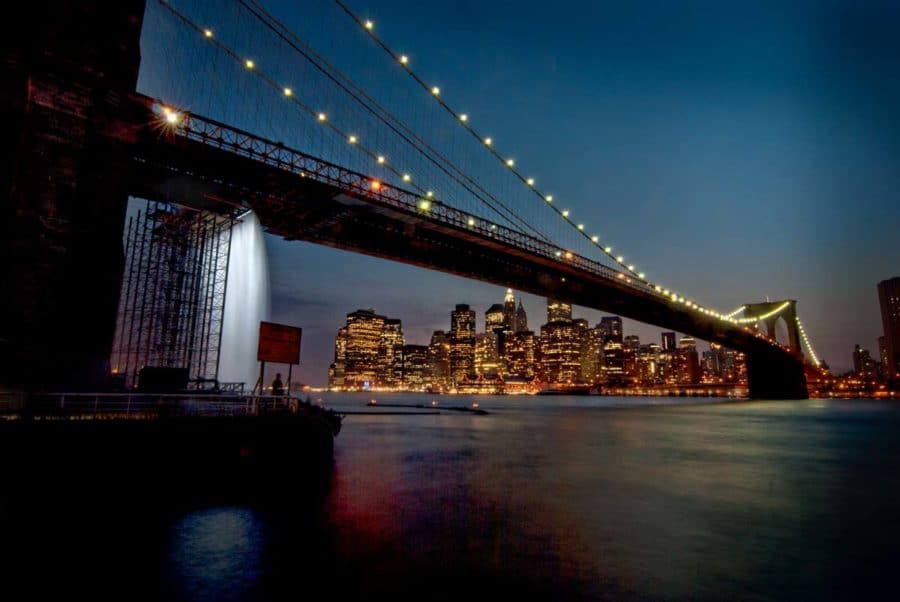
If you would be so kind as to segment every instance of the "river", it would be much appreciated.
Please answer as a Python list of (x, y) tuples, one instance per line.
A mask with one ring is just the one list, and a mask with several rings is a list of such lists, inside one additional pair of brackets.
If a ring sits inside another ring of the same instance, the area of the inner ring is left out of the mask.
[[(315, 599), (390, 600), (697, 600), (899, 599), (900, 403), (857, 400), (782, 402), (649, 398), (497, 396), (476, 399), (488, 415), (446, 411), (431, 415), (397, 415), (390, 404), (470, 405), (476, 398), (405, 395), (319, 394), (322, 404), (340, 411), (381, 413), (347, 415), (336, 443), (334, 468), (327, 484), (313, 490), (285, 475), (285, 493), (276, 500), (180, 500), (177, 491), (155, 491), (138, 500), (115, 495), (116, 475), (109, 475), (110, 492), (68, 491), (36, 510), (1, 517), (16, 535), (6, 538), (7, 570), (21, 562), (48, 581), (29, 581), (35, 593), (52, 584), (67, 592), (124, 599), (211, 600), (300, 600), (323, 588), (327, 595)], [(371, 396), (379, 400), (376, 409), (365, 406)]]

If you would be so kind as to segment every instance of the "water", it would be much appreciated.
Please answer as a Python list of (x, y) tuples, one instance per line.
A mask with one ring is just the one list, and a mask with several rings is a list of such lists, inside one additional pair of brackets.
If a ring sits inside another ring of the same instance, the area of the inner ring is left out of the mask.
[(258, 377), (257, 347), (259, 322), (269, 320), (270, 306), (270, 290), (268, 265), (263, 230), (255, 213), (249, 212), (233, 227), (229, 260), (229, 270), (223, 319), (219, 376), (219, 382), (244, 382), (247, 390), (252, 388)]
[[(5, 546), (19, 563), (37, 563), (43, 575), (64, 578), (30, 580), (32, 588), (64, 583), (66, 593), (174, 600), (294, 600), (312, 596), (314, 588), (325, 587), (323, 598), (412, 600), (507, 599), (544, 600), (897, 599), (900, 483), (900, 406), (888, 402), (844, 401), (690, 403), (698, 400), (577, 397), (485, 397), (478, 400), (489, 416), (450, 412), (439, 415), (349, 415), (336, 442), (335, 466), (330, 481), (321, 488), (251, 500), (187, 500), (170, 490), (128, 499), (116, 491), (114, 474), (102, 496), (70, 491), (37, 509), (27, 508), (10, 517), (8, 503), (1, 527), (15, 527)], [(322, 395), (323, 401), (338, 409), (366, 411), (366, 395)], [(376, 395), (380, 403), (429, 403), (432, 397)], [(473, 398), (435, 397), (442, 405), (463, 405)]]

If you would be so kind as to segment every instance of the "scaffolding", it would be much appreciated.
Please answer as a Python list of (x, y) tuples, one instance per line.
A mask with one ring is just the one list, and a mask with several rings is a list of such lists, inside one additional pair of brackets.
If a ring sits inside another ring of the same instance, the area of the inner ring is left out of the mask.
[(125, 235), (125, 264), (111, 366), (113, 374), (124, 380), (124, 387), (133, 388), (138, 385), (138, 374), (143, 367), (187, 368), (192, 387), (203, 388), (217, 384), (230, 248), (234, 216), (196, 210), (161, 202), (147, 202), (144, 207), (128, 219)]

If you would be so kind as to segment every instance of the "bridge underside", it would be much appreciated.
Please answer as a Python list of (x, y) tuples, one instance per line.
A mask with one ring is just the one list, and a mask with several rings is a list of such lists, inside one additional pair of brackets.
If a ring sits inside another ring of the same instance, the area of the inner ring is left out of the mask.
[(504, 241), (431, 219), (427, 214), (382, 204), (342, 188), (297, 175), (184, 137), (161, 141), (158, 136), (143, 144), (131, 178), (133, 195), (208, 209), (220, 205), (246, 204), (252, 207), (268, 232), (290, 240), (301, 240), (384, 258), (488, 282), (616, 314), (713, 341), (748, 354), (751, 397), (773, 399), (806, 398), (806, 387), (801, 358), (778, 349), (749, 332), (701, 318), (658, 296), (588, 272), (573, 265), (508, 245)]

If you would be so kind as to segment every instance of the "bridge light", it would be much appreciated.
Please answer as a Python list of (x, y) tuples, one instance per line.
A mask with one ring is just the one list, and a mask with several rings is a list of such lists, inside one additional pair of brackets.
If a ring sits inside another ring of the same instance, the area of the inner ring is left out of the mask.
[(598, 243), (599, 239), (599, 237), (595, 235), (591, 237), (591, 241), (594, 243)]
[(510, 158), (506, 160), (506, 165), (511, 168), (515, 165), (514, 159)]
[(411, 181), (411, 177), (410, 174), (403, 174), (402, 178), (404, 182), (409, 182)]
[(208, 29), (204, 29), (204, 36), (207, 38), (212, 38), (213, 36), (213, 32), (212, 30), (207, 28)]
[(492, 139), (493, 138), (488, 137), (484, 139), (484, 144), (487, 146), (491, 146), (493, 142)]
[(475, 223), (475, 219), (470, 217), (467, 222), (468, 226), (474, 226), (476, 222)]
[(400, 55), (399, 60), (399, 62), (403, 65), (407, 65), (409, 60), (407, 56), (405, 55)]
[(528, 186), (533, 186), (535, 182), (534, 178), (528, 178), (526, 182)]
[(372, 180), (370, 185), (371, 189), (376, 191), (380, 190), (381, 186), (382, 186), (380, 182), (377, 180)]
[(370, 20), (366, 20), (364, 24), (365, 28), (370, 31), (373, 30), (374, 26), (374, 22)]
[(561, 251), (557, 250), (555, 254), (556, 254), (557, 257), (561, 257), (562, 253)]
[(553, 196), (551, 195), (546, 195), (545, 198), (546, 202), (551, 203), (552, 203), (553, 199)]
[(567, 218), (569, 215), (569, 211), (568, 209), (561, 211), (561, 215), (565, 218)]
[(616, 256), (616, 261), (620, 263), (622, 263), (624, 261), (624, 257), (622, 256), (618, 256), (617, 258)]
[(638, 277), (642, 279), (644, 279), (645, 275), (644, 273), (638, 273)]
[(436, 96), (440, 94), (440, 88), (437, 86), (435, 86), (431, 88), (431, 90), (432, 94)]
[(656, 292), (660, 292), (662, 291), (661, 287), (657, 285), (657, 286), (654, 287)]
[(431, 203), (429, 200), (425, 199), (421, 199), (419, 203), (419, 208), (423, 211), (429, 211), (431, 208)]
[(628, 270), (633, 272), (634, 270), (634, 266), (632, 265), (628, 265), (627, 268)]
[(568, 260), (571, 260), (573, 256), (573, 254), (569, 251), (568, 250), (565, 254), (565, 258)]
[(377, 158), (377, 162), (380, 164), (384, 164), (386, 159), (385, 158), (384, 156), (380, 155)]
[(610, 246), (606, 246), (604, 249), (605, 252), (607, 253), (611, 253), (612, 249), (612, 247)]
[(245, 62), (245, 66), (249, 69), (253, 69), (255, 66), (254, 60), (248, 59)]
[(359, 141), (358, 140), (357, 136), (353, 135), (350, 135), (348, 138), (348, 142), (351, 144), (355, 144)]
[(466, 122), (468, 121), (468, 115), (466, 114), (461, 114), (459, 117), (460, 121), (465, 123)]
[(493, 230), (497, 230), (497, 225), (492, 223), (490, 229)]
[(434, 195), (433, 191), (429, 190), (426, 193), (426, 195), (429, 199), (433, 197)]
[(327, 115), (324, 113), (320, 112), (317, 117), (320, 122), (325, 122), (327, 119)]
[(578, 229), (583, 231), (584, 229), (584, 224), (578, 224), (577, 227)]
[(292, 89), (288, 87), (284, 88), (284, 95), (287, 97), (291, 97), (293, 93)]
[(678, 299), (678, 298), (677, 294), (673, 293), (671, 293), (671, 298), (673, 301), (677, 301)]

